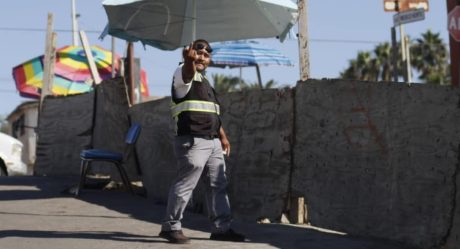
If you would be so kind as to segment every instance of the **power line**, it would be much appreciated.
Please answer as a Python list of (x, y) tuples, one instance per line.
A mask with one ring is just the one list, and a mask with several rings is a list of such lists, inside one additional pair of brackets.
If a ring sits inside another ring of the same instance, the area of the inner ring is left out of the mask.
[[(382, 43), (382, 41), (362, 40), (356, 40), (334, 39), (323, 39), (319, 38), (321, 39), (309, 39), (310, 42), (314, 42), (333, 43), (354, 43), (377, 44)], [(28, 28), (8, 27), (0, 27), (0, 31), (4, 31), (23, 32), (45, 32), (48, 30), (41, 28)], [(68, 29), (56, 29), (53, 31), (60, 32), (64, 32), (69, 33), (73, 32), (72, 30)], [(101, 34), (102, 32), (103, 31), (93, 30), (85, 30), (86, 33), (90, 33)]]
[[(0, 31), (4, 31), (23, 32), (45, 32), (48, 30), (41, 28), (22, 28), (4, 27), (0, 27)], [(52, 31), (61, 32), (66, 32), (71, 33), (74, 31), (67, 29), (55, 29)], [(86, 33), (92, 33), (101, 34), (102, 32), (103, 31), (89, 30), (85, 30)]]
[(374, 44), (378, 44), (383, 42), (381, 41), (361, 40), (352, 40), (334, 39), (309, 39), (309, 41), (314, 42), (318, 42), (335, 43), (357, 43)]

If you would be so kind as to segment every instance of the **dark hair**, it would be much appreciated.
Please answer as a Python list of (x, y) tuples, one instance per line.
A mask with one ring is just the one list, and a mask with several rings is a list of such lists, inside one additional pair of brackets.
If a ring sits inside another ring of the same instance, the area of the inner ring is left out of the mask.
[[(206, 46), (206, 50), (208, 53), (212, 53), (212, 49), (208, 41), (207, 41), (203, 39), (198, 39), (194, 41), (193, 44), (193, 48), (196, 49), (195, 44), (204, 44), (202, 43), (206, 44), (207, 48)], [(203, 47), (199, 48), (197, 49), (203, 49)]]

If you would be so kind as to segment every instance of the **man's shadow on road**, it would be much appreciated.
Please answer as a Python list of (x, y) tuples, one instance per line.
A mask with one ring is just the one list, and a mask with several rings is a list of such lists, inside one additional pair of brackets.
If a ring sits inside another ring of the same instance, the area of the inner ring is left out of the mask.
[[(268, 244), (275, 247), (283, 249), (298, 248), (306, 248), (313, 249), (317, 248), (340, 249), (362, 249), (366, 248), (379, 249), (408, 249), (411, 248), (396, 242), (372, 238), (367, 238), (322, 231), (311, 227), (280, 224), (258, 224), (256, 221), (252, 222), (241, 222), (237, 220), (234, 223), (235, 230), (244, 234), (248, 239), (247, 243)], [(94, 191), (88, 191), (80, 196), (79, 199), (91, 203), (103, 206), (107, 208), (118, 212), (127, 214), (131, 217), (141, 220), (157, 224), (161, 224), (165, 210), (165, 204), (154, 200), (129, 195), (127, 192), (113, 191), (105, 192), (96, 190)], [(184, 228), (189, 229), (206, 232), (210, 232), (209, 219), (203, 214), (198, 214), (190, 211), (186, 211), (182, 223)], [(207, 238), (192, 238), (192, 244), (194, 240), (207, 240)], [(126, 195), (125, 198), (116, 198), (122, 195)], [(127, 205), (126, 200), (131, 200)]]
[[(359, 237), (321, 231), (311, 227), (276, 224), (259, 224), (255, 222), (241, 222), (235, 221), (234, 226), (236, 231), (245, 234), (248, 240), (246, 243), (255, 243), (268, 244), (281, 249), (296, 248), (306, 248), (313, 249), (317, 248), (340, 249), (344, 248), (351, 249), (361, 249), (365, 248), (380, 249), (409, 249), (410, 247), (394, 242), (378, 239)], [(98, 205), (127, 215), (132, 218), (157, 224), (161, 224), (166, 206), (153, 200), (137, 196), (133, 196), (126, 192), (121, 191), (91, 190), (85, 189), (78, 198), (79, 200)], [(23, 179), (19, 181), (0, 179), (0, 185), (16, 185), (33, 187), (38, 190), (12, 190), (0, 191), (0, 200), (18, 200), (68, 197), (75, 198), (73, 195), (63, 194), (62, 190), (70, 187), (76, 181), (65, 179), (57, 181), (49, 181), (34, 177), (34, 179)], [(161, 231), (152, 231), (152, 236), (140, 236), (133, 234), (121, 232), (72, 232), (50, 231), (20, 230), (2, 230), (0, 234), (0, 238), (7, 237), (73, 238), (81, 238), (140, 242), (166, 242), (155, 235)], [(209, 232), (209, 221), (205, 215), (187, 212), (184, 216), (183, 223), (184, 228), (205, 232)], [(192, 238), (192, 240), (206, 240), (203, 238)]]
[(141, 236), (133, 234), (122, 232), (93, 231), (87, 231), (89, 232), (81, 231), (77, 232), (55, 231), (24, 230), (23, 230), (0, 230), (0, 238), (16, 237), (25, 238), (35, 238), (54, 239), (58, 238), (81, 239), (106, 240), (127, 242), (131, 242), (152, 243), (160, 242), (164, 243), (164, 240), (159, 239), (155, 236)]

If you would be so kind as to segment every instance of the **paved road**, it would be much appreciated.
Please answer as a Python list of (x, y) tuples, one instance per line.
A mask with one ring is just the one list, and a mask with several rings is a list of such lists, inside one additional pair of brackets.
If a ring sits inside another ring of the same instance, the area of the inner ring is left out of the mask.
[(0, 249), (104, 249), (109, 248), (113, 249), (124, 248), (134, 249), (169, 248), (224, 248), (249, 248), (253, 249), (268, 248), (349, 249), (408, 249), (393, 242), (355, 237), (333, 233), (308, 226), (298, 226), (275, 224), (235, 223), (235, 229), (247, 235), (249, 241), (244, 243), (218, 242), (209, 240), (207, 219), (204, 215), (190, 213), (186, 214), (184, 233), (192, 238), (192, 243), (187, 245), (180, 245), (170, 244), (157, 236), (160, 229), (161, 216), (164, 210), (164, 206), (154, 204), (151, 200), (131, 195), (122, 191), (108, 190), (85, 190), (78, 199), (68, 194), (62, 194), (63, 190), (73, 185), (77, 180), (70, 178), (42, 177), (0, 177)]

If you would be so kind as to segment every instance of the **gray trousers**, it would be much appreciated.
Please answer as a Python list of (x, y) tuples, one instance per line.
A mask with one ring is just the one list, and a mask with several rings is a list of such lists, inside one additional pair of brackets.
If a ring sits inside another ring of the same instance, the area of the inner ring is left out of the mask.
[(232, 221), (231, 212), (226, 190), (227, 184), (227, 180), (225, 172), (225, 162), (223, 156), (222, 148), (219, 138), (207, 139), (199, 137), (187, 135), (188, 136), (177, 136), (175, 139), (175, 151), (178, 163), (178, 173), (169, 191), (168, 202), (166, 210), (166, 214), (162, 226), (162, 231), (180, 230), (182, 226), (181, 221), (185, 209), (194, 189), (203, 173), (206, 190), (205, 194), (208, 213), (211, 223), (211, 233), (221, 233), (228, 230)]

